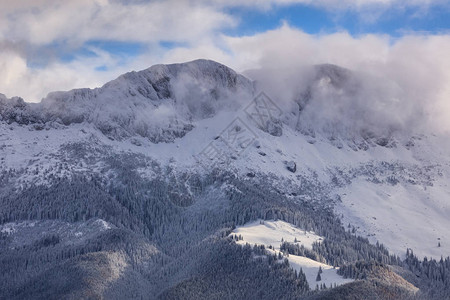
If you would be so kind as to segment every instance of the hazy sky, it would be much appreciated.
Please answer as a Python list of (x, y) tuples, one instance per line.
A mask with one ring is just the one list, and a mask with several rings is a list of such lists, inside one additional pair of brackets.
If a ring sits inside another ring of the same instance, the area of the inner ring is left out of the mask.
[(381, 76), (388, 76), (404, 87), (411, 87), (413, 94), (423, 96), (427, 102), (431, 90), (442, 99), (450, 79), (450, 2), (435, 0), (247, 0), (214, 0), (210, 1), (192, 0), (147, 1), (141, 0), (0, 0), (0, 92), (10, 97), (18, 95), (29, 101), (38, 101), (50, 91), (99, 86), (127, 71), (144, 69), (154, 64), (180, 62), (201, 58), (213, 59), (241, 71), (256, 68), (275, 68), (313, 63), (335, 63), (349, 68), (367, 70)]

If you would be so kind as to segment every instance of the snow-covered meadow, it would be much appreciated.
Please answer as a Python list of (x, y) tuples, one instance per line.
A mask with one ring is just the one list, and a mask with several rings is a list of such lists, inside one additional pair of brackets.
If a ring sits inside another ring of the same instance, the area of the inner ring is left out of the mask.
[[(312, 244), (324, 239), (312, 232), (302, 230), (286, 222), (278, 220), (277, 221), (271, 220), (258, 220), (236, 228), (230, 235), (237, 235), (243, 237), (237, 243), (243, 245), (247, 244), (254, 245), (264, 245), (269, 253), (277, 254), (280, 253), (280, 245), (284, 242), (294, 243), (303, 246), (308, 249), (312, 249)], [(302, 270), (305, 274), (308, 282), (311, 289), (313, 289), (318, 285), (324, 284), (328, 287), (344, 284), (353, 281), (350, 279), (345, 279), (341, 276), (337, 274), (337, 269), (329, 265), (315, 261), (309, 258), (290, 254), (291, 255), (284, 255), (293, 269), (298, 271)], [(319, 268), (323, 269), (321, 275), (321, 281), (316, 281)], [(267, 248), (272, 245), (271, 249)]]

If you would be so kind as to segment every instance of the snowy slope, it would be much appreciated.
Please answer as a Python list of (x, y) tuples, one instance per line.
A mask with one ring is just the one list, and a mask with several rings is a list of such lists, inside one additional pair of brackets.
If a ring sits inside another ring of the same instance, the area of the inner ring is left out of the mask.
[[(230, 234), (241, 236), (242, 240), (237, 241), (238, 244), (263, 245), (266, 247), (272, 246), (273, 249), (267, 249), (269, 253), (279, 254), (280, 250), (281, 241), (302, 245), (308, 249), (312, 249), (312, 243), (323, 240), (323, 237), (317, 236), (312, 232), (308, 232), (295, 227), (292, 225), (283, 221), (258, 220), (237, 228)], [(298, 256), (292, 255), (285, 256), (289, 261), (291, 267), (298, 271), (302, 270), (305, 274), (311, 290), (315, 288), (316, 284), (326, 284), (327, 287), (344, 284), (353, 281), (350, 279), (345, 279), (337, 274), (337, 269), (323, 263), (318, 262), (306, 257)], [(321, 281), (315, 281), (320, 267), (322, 268)]]
[(309, 249), (312, 249), (312, 243), (323, 240), (323, 238), (311, 232), (304, 231), (284, 221), (258, 220), (236, 228), (233, 232), (233, 234), (242, 235), (244, 239), (237, 242), (243, 244), (248, 243), (252, 245), (255, 244), (268, 246), (271, 245), (274, 249), (279, 250), (283, 241), (291, 243), (296, 243), (295, 240), (297, 240), (297, 243), (304, 246)]
[(450, 238), (448, 232), (448, 218), (450, 214), (450, 208), (448, 204), (450, 192), (448, 185), (448, 179), (444, 177), (437, 180), (432, 187), (410, 186), (399, 186), (383, 185), (381, 190), (379, 185), (360, 180), (342, 190), (342, 202), (336, 209), (344, 215), (344, 222), (353, 224), (358, 227), (358, 233), (369, 236), (372, 242), (379, 240), (389, 246), (390, 250), (396, 253), (402, 254), (406, 248), (411, 248), (420, 257), (426, 256), (436, 258), (448, 255), (450, 249), (449, 244)]
[[(315, 289), (317, 285), (325, 284), (328, 288), (348, 283), (354, 281), (350, 279), (345, 279), (341, 276), (337, 274), (337, 269), (330, 266), (313, 260), (305, 257), (293, 255), (289, 255), (288, 259), (290, 264), (294, 269), (298, 271), (302, 270), (305, 275), (311, 289)], [(316, 281), (317, 275), (320, 267), (322, 270), (321, 277), (321, 281)]]

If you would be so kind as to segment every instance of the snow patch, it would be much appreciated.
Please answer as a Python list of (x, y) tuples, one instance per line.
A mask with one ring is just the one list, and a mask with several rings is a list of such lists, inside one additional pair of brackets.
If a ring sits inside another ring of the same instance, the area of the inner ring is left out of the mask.
[(101, 225), (103, 230), (108, 230), (112, 228), (111, 225), (107, 222), (101, 219), (99, 219), (95, 222), (100, 225)]
[[(311, 249), (314, 242), (318, 242), (325, 239), (313, 232), (302, 230), (286, 222), (278, 220), (277, 221), (269, 220), (258, 220), (239, 227), (235, 228), (230, 235), (242, 236), (241, 240), (237, 241), (238, 244), (243, 245), (247, 244), (254, 245), (264, 245), (269, 253), (279, 255), (282, 242), (296, 243), (302, 245), (306, 248)], [(324, 284), (328, 287), (337, 286), (354, 281), (351, 279), (345, 279), (336, 273), (338, 269), (326, 264), (315, 261), (306, 257), (293, 255), (283, 256), (287, 258), (292, 268), (298, 271), (302, 270), (305, 274), (306, 278), (311, 289), (313, 289), (318, 285)], [(322, 268), (321, 281), (315, 281), (320, 268)], [(272, 245), (272, 249), (267, 248)]]
[(324, 239), (312, 232), (302, 230), (286, 222), (278, 220), (278, 221), (259, 220), (257, 221), (251, 222), (241, 227), (237, 227), (233, 232), (234, 234), (243, 236), (244, 240), (237, 243), (243, 244), (248, 243), (252, 245), (255, 244), (268, 246), (270, 245), (279, 251), (280, 245), (284, 242), (294, 243), (296, 240), (299, 245), (304, 245), (307, 249), (312, 249), (312, 243), (320, 241)]

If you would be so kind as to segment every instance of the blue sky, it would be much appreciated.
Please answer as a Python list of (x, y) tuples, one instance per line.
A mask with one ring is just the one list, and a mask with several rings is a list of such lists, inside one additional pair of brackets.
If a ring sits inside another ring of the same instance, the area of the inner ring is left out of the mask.
[[(298, 60), (297, 53), (303, 53), (304, 63), (317, 63), (324, 62), (342, 64), (348, 67), (370, 61), (388, 61), (392, 51), (401, 48), (415, 38), (418, 46), (425, 47), (421, 55), (437, 56), (425, 51), (439, 51), (438, 46), (431, 47), (426, 43), (442, 44), (440, 48), (446, 47), (450, 29), (450, 2), (445, 0), (248, 0), (244, 2), (236, 0), (156, 0), (152, 1), (98, 0), (69, 0), (62, 2), (58, 0), (0, 2), (0, 64), (4, 78), (0, 82), (0, 92), (10, 96), (19, 95), (36, 102), (52, 90), (64, 90), (79, 87), (96, 87), (127, 71), (143, 69), (157, 63), (181, 62), (198, 58), (214, 59), (241, 71), (270, 64), (280, 64), (279, 56)], [(347, 57), (349, 52), (355, 52), (355, 59)]]
[(328, 33), (339, 31), (346, 31), (354, 35), (358, 35), (370, 33), (387, 34), (396, 37), (398, 37), (410, 32), (421, 32), (436, 33), (447, 32), (450, 28), (450, 11), (448, 6), (442, 5), (431, 6), (426, 8), (415, 6), (411, 7), (383, 9), (371, 14), (376, 14), (375, 19), (369, 21), (365, 19), (364, 12), (356, 10), (331, 11), (323, 7), (310, 6), (302, 4), (296, 4), (285, 6), (275, 6), (269, 11), (254, 10), (250, 7), (244, 8), (240, 7), (228, 9), (229, 13), (239, 17), (240, 25), (228, 32), (234, 35), (247, 35), (265, 31), (276, 28), (283, 22), (287, 22), (291, 25), (311, 34)]

